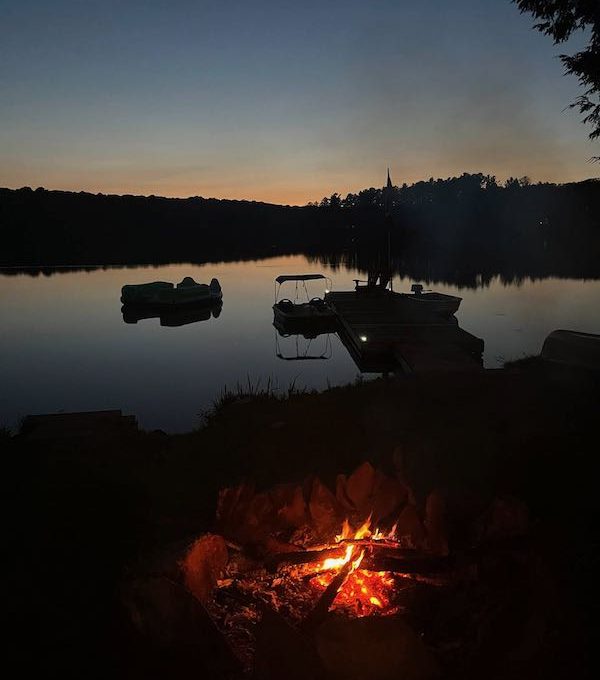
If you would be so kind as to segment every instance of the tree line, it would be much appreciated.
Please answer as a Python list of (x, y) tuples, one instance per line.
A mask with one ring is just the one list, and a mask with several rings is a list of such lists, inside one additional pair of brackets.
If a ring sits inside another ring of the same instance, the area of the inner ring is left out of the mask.
[(392, 259), (395, 274), (409, 273), (414, 278), (443, 280), (468, 286), (497, 275), (510, 277), (537, 276), (600, 277), (600, 179), (568, 184), (533, 183), (526, 178), (511, 179), (501, 184), (491, 175), (466, 174), (456, 177), (424, 181), (392, 188), (369, 188), (342, 198), (337, 193), (316, 204), (298, 207), (194, 197), (185, 199), (112, 195), (24, 189), (0, 189), (0, 266), (25, 267), (68, 265), (160, 264), (174, 262), (198, 263), (258, 259), (277, 255), (304, 254), (320, 262), (338, 263), (365, 271), (383, 258)]

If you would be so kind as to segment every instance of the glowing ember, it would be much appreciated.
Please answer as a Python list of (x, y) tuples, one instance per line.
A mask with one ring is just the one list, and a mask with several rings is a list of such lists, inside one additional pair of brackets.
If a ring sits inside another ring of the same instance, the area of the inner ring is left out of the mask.
[[(314, 567), (316, 573), (311, 583), (325, 589), (344, 565), (353, 560), (352, 567), (348, 576), (338, 592), (333, 608), (351, 608), (359, 616), (370, 614), (377, 610), (383, 610), (390, 606), (390, 597), (393, 592), (395, 584), (394, 578), (386, 572), (375, 572), (358, 568), (366, 552), (358, 544), (350, 542), (346, 547), (344, 556), (337, 558), (329, 558)], [(368, 538), (375, 541), (382, 540), (389, 540), (395, 535), (395, 525), (390, 532), (385, 534), (376, 529), (372, 532), (370, 528), (371, 521), (371, 516), (353, 533), (348, 520), (344, 521), (341, 533), (336, 536), (336, 543), (351, 539), (358, 541)]]

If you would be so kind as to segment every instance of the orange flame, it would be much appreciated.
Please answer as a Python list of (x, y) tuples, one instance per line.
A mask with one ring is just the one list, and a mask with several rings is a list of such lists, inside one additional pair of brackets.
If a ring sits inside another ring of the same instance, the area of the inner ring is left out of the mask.
[[(321, 573), (315, 575), (314, 582), (321, 587), (327, 587), (334, 577), (342, 567), (352, 560), (352, 564), (349, 575), (339, 591), (333, 607), (352, 607), (358, 616), (367, 614), (372, 611), (385, 609), (390, 603), (389, 590), (395, 586), (393, 578), (385, 572), (373, 572), (359, 568), (366, 552), (357, 545), (351, 543), (346, 546), (344, 556), (337, 558), (328, 558), (314, 568)], [(368, 538), (375, 540), (381, 540), (388, 539), (395, 534), (395, 526), (389, 533), (385, 534), (376, 529), (371, 532), (371, 515), (367, 520), (353, 532), (348, 519), (344, 520), (340, 534), (335, 537), (336, 543), (352, 538), (357, 540)]]

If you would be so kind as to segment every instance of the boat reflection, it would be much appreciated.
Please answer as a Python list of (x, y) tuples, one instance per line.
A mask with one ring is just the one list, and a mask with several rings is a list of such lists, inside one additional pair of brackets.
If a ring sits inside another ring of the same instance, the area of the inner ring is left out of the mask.
[(284, 361), (298, 361), (327, 360), (332, 357), (332, 346), (331, 333), (310, 333), (306, 334), (298, 333), (283, 333), (274, 322), (276, 330), (275, 337), (275, 351), (276, 357)]
[(124, 305), (121, 310), (124, 323), (131, 324), (135, 324), (142, 320), (158, 318), (161, 326), (170, 327), (176, 327), (209, 320), (220, 316), (222, 308), (222, 303), (209, 306), (192, 306), (188, 305), (184, 306), (174, 306), (170, 308), (163, 306), (142, 306)]

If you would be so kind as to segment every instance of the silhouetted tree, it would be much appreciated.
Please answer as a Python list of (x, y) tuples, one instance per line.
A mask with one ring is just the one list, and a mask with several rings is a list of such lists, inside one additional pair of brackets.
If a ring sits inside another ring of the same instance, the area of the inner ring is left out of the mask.
[(338, 192), (334, 193), (333, 193), (329, 199), (329, 207), (335, 209), (337, 209), (341, 207), (341, 198)]
[[(586, 48), (572, 55), (560, 55), (567, 73), (575, 74), (585, 89), (584, 93), (573, 102), (569, 107), (579, 109), (583, 116), (583, 122), (592, 125), (592, 130), (589, 135), (592, 140), (600, 137), (600, 0), (512, 0), (519, 8), (522, 14), (529, 11), (538, 22), (533, 26), (551, 37), (556, 45), (565, 41), (577, 30), (590, 30), (590, 39)], [(597, 162), (600, 157), (594, 157)]]

